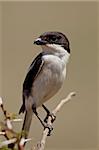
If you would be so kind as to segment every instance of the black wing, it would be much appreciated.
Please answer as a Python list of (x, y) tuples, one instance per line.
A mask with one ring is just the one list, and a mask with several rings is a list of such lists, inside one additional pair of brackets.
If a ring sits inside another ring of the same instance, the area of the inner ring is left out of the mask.
[(28, 97), (30, 95), (32, 86), (33, 84), (33, 82), (38, 73), (41, 69), (43, 65), (44, 61), (43, 63), (42, 57), (43, 53), (40, 53), (34, 60), (31, 64), (29, 68), (29, 70), (25, 78), (23, 85), (23, 104), (19, 112), (20, 113), (25, 111), (25, 96)]

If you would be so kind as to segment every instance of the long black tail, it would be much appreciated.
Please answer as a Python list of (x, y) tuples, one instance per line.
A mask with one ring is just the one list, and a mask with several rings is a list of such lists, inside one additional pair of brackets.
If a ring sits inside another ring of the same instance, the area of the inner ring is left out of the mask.
[(27, 138), (29, 133), (30, 125), (31, 125), (33, 112), (32, 109), (27, 111), (26, 111), (24, 119), (24, 121), (22, 129), (23, 133), (22, 137)]
[[(26, 139), (28, 137), (30, 126), (31, 125), (33, 112), (32, 109), (27, 111), (26, 111), (23, 124), (22, 129), (22, 133), (23, 131), (21, 138), (24, 137)], [(8, 147), (9, 148), (13, 149), (14, 148), (14, 144), (9, 144)], [(25, 143), (24, 144), (25, 146)]]

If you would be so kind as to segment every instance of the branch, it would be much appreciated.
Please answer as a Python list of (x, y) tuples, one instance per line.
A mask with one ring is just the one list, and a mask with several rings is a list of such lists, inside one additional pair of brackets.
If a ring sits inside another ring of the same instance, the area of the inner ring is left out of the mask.
[(24, 144), (29, 141), (31, 141), (30, 137), (29, 139), (27, 139), (21, 138), (21, 139), (18, 146), (18, 150), (24, 150)]
[[(12, 118), (13, 114), (9, 114), (5, 108), (4, 107), (3, 102), (1, 96), (0, 99), (0, 106), (4, 115), (5, 119), (4, 121), (0, 123), (1, 124), (0, 135), (0, 136), (4, 136), (7, 140), (4, 141), (0, 143), (0, 150), (3, 146), (7, 146), (13, 143), (13, 149), (16, 145), (18, 148), (18, 150), (24, 150), (24, 144), (29, 141), (32, 139), (27, 139), (21, 138), (21, 141), (20, 139), (19, 141), (20, 137), (21, 132), (20, 134), (14, 131), (12, 124), (12, 122), (20, 122), (23, 120), (21, 119), (13, 118), (13, 116)], [(55, 117), (58, 111), (59, 112), (60, 110), (63, 106), (65, 104), (71, 100), (74, 95), (75, 97), (75, 92), (71, 92), (67, 97), (68, 98), (63, 99), (52, 112), (52, 113)], [(41, 141), (37, 144), (37, 150), (44, 150), (46, 142), (47, 137), (49, 132), (49, 130), (50, 129), (46, 128), (45, 129), (43, 132)], [(47, 122), (48, 126), (52, 126), (52, 125), (55, 120), (53, 121), (52, 122), (52, 117), (50, 116), (48, 116), (48, 118)]]
[[(3, 150), (3, 147), (7, 146), (7, 147), (12, 144), (13, 144), (13, 148), (16, 144), (17, 146), (19, 142), (19, 133), (15, 132), (12, 125), (13, 122), (21, 122), (22, 120), (23, 119), (19, 119), (15, 118), (15, 114), (9, 113), (7, 111), (4, 106), (2, 98), (0, 96), (0, 108), (1, 108), (4, 115), (4, 119), (1, 123), (0, 121), (0, 136), (3, 136), (7, 139), (5, 141), (1, 142), (0, 143), (0, 150), (2, 148)], [(22, 150), (21, 148), (20, 150)]]
[[(73, 97), (76, 95), (75, 92), (71, 92), (65, 99), (61, 100), (61, 101), (57, 106), (52, 112), (55, 117), (56, 115), (56, 113), (59, 112), (63, 105), (70, 101), (72, 98)], [(37, 144), (37, 150), (44, 150), (46, 142), (47, 137), (49, 130), (47, 127), (43, 132), (41, 141), (39, 141), (41, 142)], [(53, 124), (51, 120), (53, 119), (49, 116), (48, 119), (47, 124), (52, 126), (52, 124)]]
[(4, 141), (0, 144), (0, 148), (4, 147), (2, 146), (7, 146), (8, 145), (16, 142), (17, 140), (18, 139), (15, 138), (11, 139)]

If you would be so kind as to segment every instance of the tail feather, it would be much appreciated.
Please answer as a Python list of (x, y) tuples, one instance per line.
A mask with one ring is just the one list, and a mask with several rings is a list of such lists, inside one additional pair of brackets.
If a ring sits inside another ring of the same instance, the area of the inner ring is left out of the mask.
[(20, 109), (19, 111), (19, 115), (21, 113), (24, 113), (25, 109), (25, 105), (23, 104)]
[(33, 112), (32, 109), (27, 111), (26, 111), (23, 125), (22, 130), (24, 133), (23, 137), (26, 138), (28, 137), (30, 127), (32, 119)]

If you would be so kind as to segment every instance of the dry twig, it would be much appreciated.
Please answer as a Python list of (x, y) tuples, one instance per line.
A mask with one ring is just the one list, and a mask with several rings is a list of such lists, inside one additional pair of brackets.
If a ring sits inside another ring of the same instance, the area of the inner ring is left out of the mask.
[(12, 122), (17, 122), (22, 121), (22, 119), (12, 118), (14, 117), (13, 114), (8, 113), (4, 106), (2, 98), (0, 96), (0, 106), (4, 115), (4, 121), (0, 122), (0, 136), (4, 136), (6, 139), (6, 140), (0, 143), (0, 149), (11, 144), (13, 144), (13, 148), (15, 145), (16, 143), (18, 145), (19, 138), (18, 133), (14, 131), (12, 124)]
[(4, 141), (0, 144), (0, 148), (4, 147), (2, 146), (7, 146), (8, 145), (16, 142), (17, 140), (18, 139), (15, 138), (11, 139)]
[(24, 150), (24, 144), (29, 141), (31, 141), (30, 137), (29, 139), (27, 139), (21, 138), (20, 143), (19, 141), (18, 149), (20, 150)]
[[(12, 143), (14, 144), (14, 147), (16, 143), (17, 145), (19, 150), (24, 150), (24, 143), (25, 143), (31, 140), (32, 139), (27, 139), (21, 138), (23, 139), (19, 140), (19, 137), (18, 137), (16, 132), (14, 132), (12, 124), (12, 122), (14, 122), (23, 121), (20, 119), (11, 119), (11, 116), (7, 112), (4, 107), (3, 102), (1, 96), (0, 99), (0, 106), (2, 110), (5, 117), (5, 123), (3, 123), (4, 129), (0, 131), (0, 136), (5, 136), (7, 140), (3, 141), (0, 145), (0, 149), (1, 148), (4, 146), (6, 146)], [(56, 116), (56, 113), (59, 112), (63, 105), (71, 100), (72, 97), (75, 96), (75, 92), (71, 92), (67, 97), (68, 98), (63, 99), (52, 112), (53, 115)], [(47, 136), (49, 132), (49, 129), (47, 128), (45, 128), (44, 132), (43, 130), (42, 138), (40, 142), (40, 143), (37, 144), (37, 150), (44, 150), (46, 142)], [(47, 122), (48, 125), (51, 126), (52, 126), (52, 125), (54, 121), (52, 123), (52, 118), (53, 117), (49, 116)]]
[[(61, 101), (53, 111), (52, 110), (53, 115), (57, 116), (56, 115), (56, 113), (59, 112), (63, 105), (71, 100), (72, 97), (75, 96), (75, 92), (72, 92), (67, 96), (68, 97), (62, 100)], [(47, 127), (43, 132), (42, 138), (40, 142), (40, 143), (37, 144), (37, 150), (44, 150), (46, 142), (47, 137), (49, 130)], [(52, 125), (53, 124), (51, 120), (53, 119), (49, 116), (48, 119), (47, 123), (48, 125)]]

